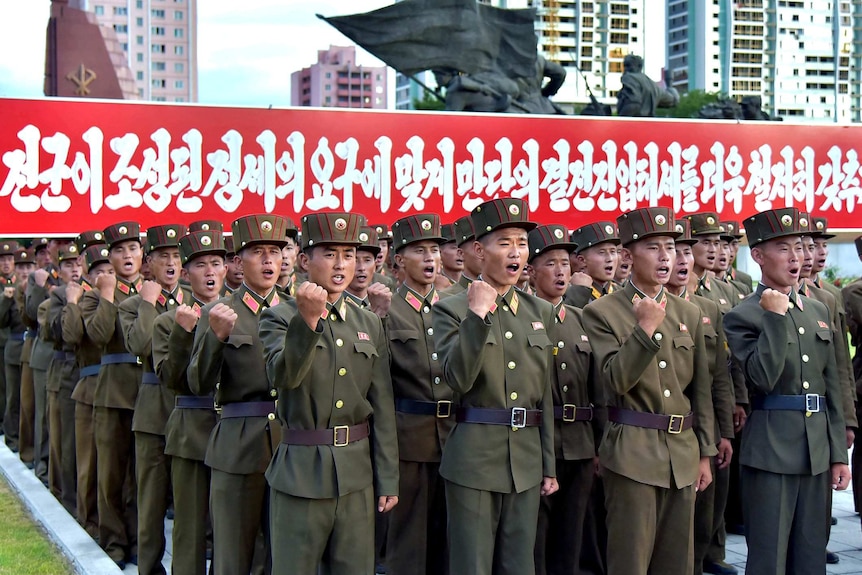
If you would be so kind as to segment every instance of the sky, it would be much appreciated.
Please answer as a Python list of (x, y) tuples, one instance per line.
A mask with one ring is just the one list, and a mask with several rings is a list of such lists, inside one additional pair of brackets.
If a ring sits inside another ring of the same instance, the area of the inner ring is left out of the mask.
[[(287, 106), (290, 102), (290, 73), (316, 62), (318, 50), (334, 45), (350, 45), (351, 41), (325, 22), (316, 18), (315, 13), (329, 16), (368, 11), (391, 4), (391, 0), (198, 0), (199, 103), (250, 106)], [(50, 12), (50, 0), (0, 0), (0, 97), (41, 98), (43, 85), (45, 32)], [(356, 63), (369, 66), (381, 65), (380, 61), (359, 48)]]

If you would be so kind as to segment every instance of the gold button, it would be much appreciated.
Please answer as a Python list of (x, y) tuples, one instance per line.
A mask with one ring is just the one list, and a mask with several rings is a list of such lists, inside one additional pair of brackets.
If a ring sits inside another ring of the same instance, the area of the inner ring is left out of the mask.
[(805, 416), (807, 417), (811, 417), (812, 413), (811, 411), (806, 411), (806, 412)]
[(276, 415), (273, 413), (269, 413), (267, 416), (267, 417), (269, 421), (273, 421), (276, 419)]
[(667, 367), (667, 362), (663, 360), (660, 360), (658, 364), (659, 368), (664, 369)]
[(176, 301), (174, 299), (170, 299), (168, 303), (170, 304), (168, 305), (172, 305), (176, 304)]
[(662, 333), (658, 332), (657, 331), (654, 335), (654, 339), (657, 341), (661, 341), (663, 337)]
[(567, 368), (567, 366), (565, 362), (563, 362), (562, 364), (561, 362), (560, 369), (562, 370), (566, 370)]
[(508, 369), (513, 370), (511, 369), (515, 369), (516, 365), (517, 364), (513, 361), (509, 361), (507, 365)]
[(807, 389), (806, 390), (810, 388), (810, 386), (809, 382), (805, 381), (802, 384), (803, 389)]
[(502, 309), (505, 311), (509, 311), (509, 307), (506, 305), (504, 305)]
[(801, 359), (802, 359), (803, 362), (808, 362), (809, 360), (809, 356), (807, 354), (803, 354)]
[(215, 387), (216, 390), (219, 390), (220, 386), (220, 382), (216, 382)]
[(568, 391), (568, 386), (566, 385), (564, 385), (562, 389), (564, 393)]
[(558, 342), (557, 347), (561, 349), (565, 347), (565, 342), (561, 340), (561, 341)]
[(515, 392), (512, 392), (510, 395), (510, 399), (513, 400), (517, 400), (518, 396), (519, 395)]
[(278, 392), (276, 389), (272, 389), (271, 391), (270, 389), (270, 396), (274, 398), (278, 396)]
[(791, 309), (794, 309), (795, 306), (794, 305), (791, 301), (788, 306), (790, 310)]
[(439, 384), (441, 380), (439, 376), (438, 376), (434, 378), (434, 383), (435, 385)]
[(342, 400), (337, 400), (335, 404), (335, 405), (337, 409), (341, 409), (343, 407), (344, 403)]
[(426, 314), (430, 312), (430, 308), (429, 306), (425, 306), (423, 309), (423, 313), (427, 313)]
[(665, 389), (663, 393), (664, 397), (666, 397), (666, 398), (671, 396), (671, 394), (670, 390), (666, 389)]
[(798, 329), (798, 333), (800, 334), (804, 334), (805, 332), (805, 331), (804, 327), (799, 327)]
[(343, 341), (343, 340), (339, 338), (338, 340), (337, 338), (335, 342), (338, 347), (342, 347), (344, 342)]
[(339, 376), (343, 376), (346, 375), (347, 371), (346, 369), (342, 367), (338, 370), (338, 374)]
[(506, 333), (505, 331), (504, 337), (507, 339), (512, 339), (513, 335), (511, 331), (507, 331)]
[(436, 352), (433, 352), (430, 357), (431, 357), (431, 360), (435, 360), (435, 362), (438, 358), (438, 356)]
[(428, 328), (427, 333), (429, 336), (433, 336), (434, 331), (433, 328)]

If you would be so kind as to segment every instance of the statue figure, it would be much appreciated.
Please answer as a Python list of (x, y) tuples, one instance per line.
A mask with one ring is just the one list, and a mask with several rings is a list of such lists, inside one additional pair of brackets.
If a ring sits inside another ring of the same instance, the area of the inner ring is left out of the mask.
[(752, 95), (742, 97), (741, 104), (742, 118), (746, 120), (764, 120), (768, 121), (773, 119), (766, 113), (762, 109), (762, 100), (760, 96)]
[(675, 88), (671, 87), (666, 89), (660, 87), (643, 72), (643, 59), (639, 56), (630, 54), (625, 57), (623, 62), (624, 72), (622, 76), (622, 87), (617, 96), (617, 112), (618, 116), (641, 117), (654, 117), (656, 109), (660, 107), (667, 108), (676, 106), (679, 101), (679, 95)]
[[(536, 74), (532, 76), (525, 76), (517, 79), (519, 90), (517, 101), (526, 108), (527, 113), (548, 114), (564, 114), (563, 110), (553, 103), (549, 98), (556, 94), (565, 81), (566, 75), (565, 69), (557, 63), (546, 59), (538, 54), (536, 61)], [(550, 79), (545, 84), (545, 78)]]

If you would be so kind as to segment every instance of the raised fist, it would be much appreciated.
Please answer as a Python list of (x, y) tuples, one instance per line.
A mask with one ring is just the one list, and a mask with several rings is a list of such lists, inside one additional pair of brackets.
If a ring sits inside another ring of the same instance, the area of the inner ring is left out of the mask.
[(648, 336), (652, 337), (653, 334), (665, 318), (666, 314), (665, 308), (652, 298), (644, 298), (634, 303), (633, 308), (638, 323)]
[(185, 304), (181, 304), (176, 311), (175, 320), (178, 325), (188, 332), (192, 332), (195, 328), (196, 324), (198, 320), (198, 316), (192, 308)]
[(40, 287), (44, 287), (49, 276), (49, 272), (45, 268), (41, 268), (34, 271), (33, 274), (35, 283)]
[(158, 298), (162, 291), (161, 285), (157, 282), (150, 280), (145, 280), (139, 292), (143, 300), (155, 306)]
[(475, 280), (469, 287), (467, 292), (468, 308), (483, 319), (490, 311), (496, 302), (498, 294), (496, 290), (489, 284), (480, 280)]
[(570, 282), (571, 285), (575, 285), (579, 286), (590, 287), (592, 286), (593, 281), (591, 276), (583, 272), (576, 272), (572, 274)]
[(220, 341), (226, 341), (230, 335), (236, 323), (238, 317), (236, 313), (233, 309), (222, 303), (218, 303), (209, 311), (209, 320), (210, 328)]
[(71, 282), (66, 285), (66, 295), (68, 303), (77, 304), (84, 292), (83, 287), (79, 284), (75, 282)]
[(316, 330), (318, 322), (326, 309), (328, 293), (324, 288), (312, 282), (305, 282), (297, 288), (295, 296), (299, 313), (308, 326), (313, 330)]
[(762, 292), (760, 302), (762, 309), (776, 313), (781, 315), (785, 315), (788, 309), (790, 300), (788, 295), (773, 289), (767, 288)]
[(392, 293), (390, 289), (380, 282), (375, 282), (368, 287), (367, 292), (371, 311), (382, 318), (387, 316), (391, 305), (392, 297)]

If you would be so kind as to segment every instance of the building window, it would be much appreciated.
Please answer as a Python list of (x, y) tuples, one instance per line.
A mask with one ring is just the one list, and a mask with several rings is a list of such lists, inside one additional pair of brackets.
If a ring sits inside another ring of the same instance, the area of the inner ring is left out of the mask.
[(331, 89), (331, 84), (326, 84), (325, 87), (325, 91), (330, 91)]
[(184, 30), (181, 28), (175, 28), (174, 31), (174, 37), (177, 38), (183, 38), (184, 36)]
[(157, 71), (164, 71), (166, 70), (166, 66), (165, 62), (154, 62), (153, 65), (153, 69)]
[(128, 11), (127, 7), (122, 7), (114, 6), (113, 9), (113, 14), (116, 16), (124, 16), (128, 15)]
[(184, 81), (182, 80), (176, 80), (175, 83), (175, 88), (178, 89), (184, 89)]
[(330, 79), (332, 75), (331, 72), (326, 72), (325, 74), (325, 78), (328, 79)]
[(156, 36), (164, 36), (165, 34), (165, 27), (156, 26), (152, 26), (151, 29), (152, 34)]
[(128, 32), (128, 26), (124, 24), (120, 25), (121, 24), (114, 24), (113, 27), (116, 33), (121, 34), (127, 34)]
[(136, 8), (138, 9), (142, 9), (143, 7), (143, 0), (136, 0)]
[(128, 43), (121, 43), (121, 47), (124, 52), (128, 52)]
[(183, 20), (184, 18), (184, 12), (180, 10), (175, 10), (174, 13), (174, 20)]
[(139, 62), (143, 62), (144, 60), (144, 54), (139, 52), (136, 55), (136, 61)]
[(174, 51), (175, 55), (180, 55), (180, 56), (184, 54), (184, 46), (180, 45), (176, 45), (175, 47), (174, 45)]
[(136, 74), (136, 78), (138, 81), (142, 81), (144, 79), (144, 75), (143, 71), (137, 71)]
[(182, 97), (176, 97), (174, 101), (180, 103), (185, 102), (185, 99)]
[(184, 64), (181, 62), (175, 63), (174, 70), (177, 73), (183, 73), (184, 71)]
[(165, 17), (165, 10), (161, 9), (151, 9), (151, 14), (153, 18), (159, 18), (164, 19)]
[(137, 17), (136, 20), (136, 26), (139, 27), (143, 27), (144, 23), (143, 18), (141, 17)]
[(166, 80), (164, 79), (152, 79), (151, 83), (152, 87), (159, 88), (165, 88), (166, 86)]
[(142, 45), (144, 44), (144, 40), (143, 36), (136, 36), (136, 44), (138, 45)]
[(95, 5), (97, 6), (94, 6), (94, 14), (98, 16), (100, 16), (104, 15), (104, 6), (99, 5)]
[(159, 53), (164, 54), (166, 51), (166, 46), (163, 44), (152, 44), (151, 48), (151, 52), (154, 53)]

